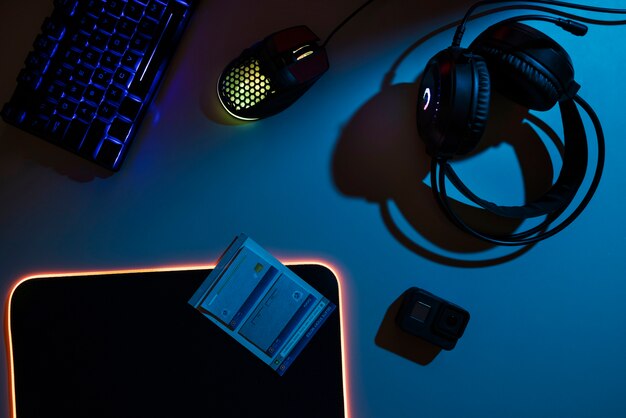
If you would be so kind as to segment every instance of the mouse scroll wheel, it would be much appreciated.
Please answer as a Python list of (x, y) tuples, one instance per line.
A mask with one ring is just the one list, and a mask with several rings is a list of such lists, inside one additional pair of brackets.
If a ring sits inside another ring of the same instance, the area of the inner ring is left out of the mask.
[(292, 52), (294, 60), (297, 61), (301, 60), (311, 55), (315, 52), (316, 46), (314, 45), (305, 45), (296, 49)]

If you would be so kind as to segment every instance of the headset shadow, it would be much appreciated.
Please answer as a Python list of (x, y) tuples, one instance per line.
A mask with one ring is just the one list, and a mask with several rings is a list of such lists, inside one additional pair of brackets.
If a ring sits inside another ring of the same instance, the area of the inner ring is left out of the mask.
[[(430, 173), (430, 159), (417, 132), (416, 112), (419, 78), (415, 82), (394, 84), (384, 82), (380, 92), (364, 104), (354, 115), (342, 131), (333, 156), (332, 172), (336, 188), (346, 196), (362, 198), (379, 206), (382, 220), (393, 236), (410, 251), (439, 263), (461, 267), (480, 267), (499, 264), (515, 258), (527, 252), (532, 246), (524, 246), (506, 255), (493, 258), (468, 259), (468, 255), (475, 255), (490, 249), (493, 245), (479, 240), (460, 230), (448, 220), (435, 201), (431, 188), (423, 181)], [(532, 200), (544, 194), (552, 184), (554, 171), (548, 150), (538, 133), (527, 121), (536, 119), (523, 107), (519, 106), (496, 93), (492, 93), (489, 122), (479, 147), (466, 158), (475, 158), (490, 148), (506, 143), (513, 149), (520, 165), (526, 200)], [(493, 234), (508, 234), (516, 230), (523, 221), (498, 216), (474, 206), (454, 200), (453, 206), (471, 226)], [(452, 256), (430, 250), (409, 237), (392, 216), (391, 205), (395, 206), (411, 229), (442, 250), (460, 255)], [(561, 149), (559, 137), (546, 124), (532, 123), (543, 131)]]

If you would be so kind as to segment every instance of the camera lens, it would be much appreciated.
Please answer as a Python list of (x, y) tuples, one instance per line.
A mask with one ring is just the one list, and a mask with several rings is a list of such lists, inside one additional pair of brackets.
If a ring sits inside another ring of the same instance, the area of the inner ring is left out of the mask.
[(466, 313), (451, 306), (445, 306), (442, 310), (438, 320), (435, 326), (435, 331), (441, 335), (445, 336), (447, 338), (458, 338), (462, 335), (467, 319)]

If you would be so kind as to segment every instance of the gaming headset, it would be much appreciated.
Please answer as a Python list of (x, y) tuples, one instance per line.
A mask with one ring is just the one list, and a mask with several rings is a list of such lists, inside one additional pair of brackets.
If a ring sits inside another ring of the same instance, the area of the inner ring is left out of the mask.
[[(552, 0), (483, 0), (475, 3), (469, 8), (456, 30), (451, 46), (429, 60), (422, 74), (417, 105), (417, 127), (431, 160), (431, 187), (436, 200), (449, 219), (461, 229), (475, 237), (494, 244), (510, 246), (531, 244), (549, 237), (564, 229), (580, 215), (597, 189), (603, 170), (605, 155), (604, 135), (599, 119), (589, 104), (578, 95), (580, 87), (574, 79), (574, 68), (571, 59), (563, 47), (545, 34), (521, 22), (526, 21), (544, 21), (552, 23), (577, 36), (585, 36), (588, 27), (579, 22), (610, 25), (626, 24), (626, 21), (606, 21), (570, 15), (560, 10), (533, 5), (537, 4), (609, 14), (626, 14), (626, 9), (603, 8)], [(537, 199), (520, 206), (502, 206), (478, 197), (461, 180), (449, 162), (471, 152), (479, 143), (488, 122), (491, 90), (496, 90), (512, 101), (531, 110), (546, 111), (558, 104), (564, 129), (563, 162), (558, 178), (548, 191)], [(446, 190), (448, 180), (460, 193), (476, 205), (498, 216), (521, 219), (545, 217), (526, 231), (503, 235), (496, 235), (480, 231), (465, 223), (452, 206)], [(506, 19), (487, 28), (466, 49), (460, 46), (467, 22), (476, 8), (500, 3), (522, 3), (506, 9), (540, 10), (549, 14), (523, 15)], [(594, 127), (597, 144), (597, 160), (593, 177), (587, 191), (576, 206), (566, 214), (584, 181), (588, 164), (588, 143), (579, 107), (588, 115)], [(374, 0), (367, 0), (334, 29), (322, 45), (318, 46), (314, 35), (307, 40), (326, 60), (324, 47), (337, 31)], [(240, 71), (239, 61), (247, 57), (245, 52), (231, 64), (219, 79), (227, 79), (233, 70)], [(218, 86), (218, 94), (225, 108), (237, 117), (236, 111), (225, 105), (231, 98)], [(270, 51), (274, 50), (275, 33), (259, 44)], [(298, 98), (329, 66), (325, 60), (325, 65), (299, 93)], [(284, 110), (295, 97), (266, 115)], [(278, 33), (278, 37), (295, 29), (302, 31), (301, 26)], [(317, 57), (307, 54), (305, 61)], [(241, 89), (245, 89), (245, 83), (239, 83)], [(550, 15), (573, 17), (567, 19)]]
[[(436, 200), (450, 220), (463, 230), (480, 239), (499, 245), (526, 245), (552, 236), (570, 224), (583, 210), (593, 196), (602, 174), (605, 152), (604, 137), (598, 117), (590, 106), (578, 95), (579, 85), (575, 82), (573, 64), (567, 52), (555, 41), (543, 33), (520, 22), (534, 20), (551, 22), (577, 36), (585, 35), (588, 27), (576, 21), (543, 15), (526, 15), (510, 18), (495, 24), (484, 31), (466, 49), (460, 46), (466, 22), (478, 6), (507, 2), (511, 0), (480, 1), (469, 8), (457, 29), (451, 46), (435, 55), (427, 64), (420, 83), (417, 116), (418, 131), (431, 157), (431, 186)], [(564, 147), (562, 168), (557, 180), (548, 191), (537, 199), (520, 206), (501, 206), (478, 197), (461, 180), (448, 161), (472, 151), (479, 143), (488, 121), (490, 94), (493, 88), (509, 99), (531, 110), (545, 111), (559, 104), (564, 130)], [(446, 189), (446, 179), (466, 198), (491, 213), (504, 217), (524, 219), (546, 216), (538, 225), (523, 232), (499, 236), (479, 231), (465, 223), (452, 207)], [(556, 226), (550, 227), (570, 206), (584, 180), (588, 162), (587, 140), (583, 123), (576, 103), (588, 114), (596, 131), (598, 155), (594, 176), (588, 190), (576, 208)], [(555, 1), (535, 0), (530, 2), (604, 13), (626, 13), (626, 10), (600, 8)]]

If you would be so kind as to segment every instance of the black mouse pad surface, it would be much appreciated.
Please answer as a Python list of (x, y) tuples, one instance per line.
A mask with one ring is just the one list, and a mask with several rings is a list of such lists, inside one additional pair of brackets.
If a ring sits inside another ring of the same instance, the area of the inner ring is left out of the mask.
[[(336, 310), (285, 374), (280, 376), (186, 302), (210, 272), (210, 268), (193, 270), (138, 272), (86, 276), (48, 277), (27, 280), (18, 286), (12, 296), (9, 328), (12, 350), (16, 418), (65, 417), (344, 417), (340, 315), (341, 308)], [(320, 265), (290, 265), (293, 271), (339, 306), (338, 280), (329, 269)]]

